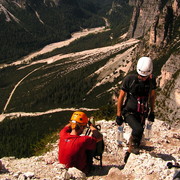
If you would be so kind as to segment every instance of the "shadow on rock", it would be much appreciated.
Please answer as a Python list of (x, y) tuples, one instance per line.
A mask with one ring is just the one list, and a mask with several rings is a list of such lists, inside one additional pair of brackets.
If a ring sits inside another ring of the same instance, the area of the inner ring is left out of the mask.
[(0, 174), (4, 174), (9, 173), (11, 172), (3, 166), (4, 167), (0, 170)]
[(151, 156), (163, 159), (165, 161), (172, 161), (172, 160), (176, 162), (177, 161), (172, 155), (166, 154), (157, 153), (157, 154), (155, 153), (151, 153), (150, 152)]
[(153, 146), (141, 146), (140, 148), (146, 151), (152, 151), (156, 148)]
[(115, 165), (106, 165), (102, 166), (102, 167), (98, 165), (94, 165), (90, 173), (86, 175), (88, 176), (86, 177), (93, 176), (102, 176), (107, 175), (110, 169), (114, 167), (120, 169), (118, 170), (122, 170), (124, 167), (124, 165), (119, 166)]
[(176, 172), (175, 173), (173, 177), (173, 180), (179, 180), (180, 178), (180, 171), (178, 171)]

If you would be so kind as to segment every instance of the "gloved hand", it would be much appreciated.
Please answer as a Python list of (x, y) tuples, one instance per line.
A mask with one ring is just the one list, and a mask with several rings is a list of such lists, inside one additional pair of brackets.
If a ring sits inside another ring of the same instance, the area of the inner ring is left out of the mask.
[(150, 112), (148, 118), (149, 121), (154, 122), (155, 117), (154, 112)]
[(117, 116), (116, 119), (116, 123), (120, 126), (123, 124), (124, 120), (122, 116)]

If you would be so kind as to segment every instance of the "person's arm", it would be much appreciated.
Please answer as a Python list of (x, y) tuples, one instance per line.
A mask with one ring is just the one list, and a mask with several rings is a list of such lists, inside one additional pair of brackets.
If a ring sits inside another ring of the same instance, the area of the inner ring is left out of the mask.
[(70, 123), (66, 125), (60, 132), (60, 136), (63, 134), (70, 133), (71, 131), (71, 127)]
[(96, 138), (97, 143), (98, 142), (102, 140), (103, 138), (103, 136), (91, 123), (90, 128), (90, 129), (92, 133), (92, 137)]
[(151, 108), (150, 112), (154, 112), (155, 108), (155, 103), (156, 95), (156, 91), (154, 90), (152, 90), (150, 94), (149, 100), (150, 102), (150, 108)]
[(155, 90), (152, 90), (149, 96), (151, 97), (149, 97), (150, 109), (151, 107), (150, 112), (148, 116), (148, 120), (152, 122), (154, 122), (155, 118), (154, 109), (155, 111), (155, 102), (156, 94)]
[(122, 114), (121, 109), (124, 101), (125, 95), (126, 97), (126, 92), (124, 90), (120, 90), (118, 99), (117, 104), (117, 116), (121, 116)]

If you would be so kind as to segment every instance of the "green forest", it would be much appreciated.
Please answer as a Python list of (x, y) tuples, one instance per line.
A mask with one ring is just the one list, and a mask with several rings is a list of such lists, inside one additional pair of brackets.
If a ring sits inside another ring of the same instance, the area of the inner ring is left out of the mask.
[[(61, 41), (70, 38), (72, 32), (79, 31), (80, 27), (87, 28), (95, 27), (104, 25), (104, 21), (98, 16), (94, 14), (84, 12), (84, 10), (80, 8), (78, 4), (73, 4), (64, 2), (59, 6), (51, 8), (47, 7), (43, 4), (36, 7), (31, 7), (27, 4), (26, 10), (17, 8), (16, 6), (11, 6), (11, 13), (17, 17), (19, 21), (17, 22), (13, 20), (9, 22), (4, 21), (0, 21), (0, 26), (4, 28), (0, 28), (0, 40), (1, 38), (0, 44), (1, 48), (0, 49), (0, 57), (1, 63), (6, 63), (17, 59), (33, 51), (41, 48), (44, 46), (53, 42)], [(39, 14), (43, 23), (41, 23), (35, 14), (37, 10)], [(0, 14), (0, 19), (5, 19), (5, 16), (2, 14)]]
[[(60, 5), (45, 6), (42, 1), (29, 0), (24, 9), (19, 8), (13, 4), (7, 9), (18, 19), (7, 22), (4, 14), (0, 13), (0, 27), (0, 40), (0, 64), (6, 63), (10, 63), (32, 52), (40, 49), (46, 45), (55, 42), (62, 41), (71, 37), (71, 33), (87, 28), (105, 26), (105, 18), (110, 22), (110, 30), (100, 34), (95, 35), (91, 34), (72, 43), (67, 47), (61, 48), (47, 54), (37, 57), (32, 61), (61, 53), (63, 54), (112, 45), (119, 41), (119, 36), (123, 34), (127, 30), (131, 16), (132, 8), (128, 4), (128, 0), (62, 0)], [(97, 82), (97, 75), (91, 76), (94, 72), (105, 64), (109, 60), (125, 50), (122, 50), (90, 65), (80, 68), (75, 68), (76, 62), (69, 58), (63, 59), (52, 64), (36, 64), (23, 69), (21, 65), (0, 69), (0, 109), (1, 113), (19, 112), (43, 112), (51, 109), (60, 108), (78, 108), (82, 107), (93, 108), (99, 108), (99, 111), (91, 112), (87, 112), (88, 115), (93, 115), (98, 118), (112, 118), (114, 115), (115, 108), (112, 104), (111, 99), (112, 93), (105, 90), (109, 89), (122, 79), (123, 75), (118, 77), (114, 82), (109, 82), (101, 86), (95, 88), (91, 93), (87, 93)], [(40, 154), (48, 150), (47, 143), (54, 142), (60, 137), (58, 135), (60, 130), (69, 120), (72, 112), (66, 112), (62, 112), (34, 117), (24, 117), (6, 118), (0, 125), (0, 158), (5, 156), (28, 157)], [(10, 103), (4, 112), (4, 107), (10, 94), (17, 83), (29, 73), (31, 73), (18, 87), (15, 91)], [(109, 13), (112, 6), (112, 2), (121, 3), (123, 7), (118, 6), (114, 6), (115, 10)], [(65, 70), (70, 68), (74, 69), (68, 73)], [(41, 22), (37, 17), (35, 12), (38, 12)], [(111, 35), (114, 39), (109, 39)]]
[[(94, 116), (98, 118), (105, 118), (107, 119), (114, 116), (115, 108), (110, 100), (111, 94), (106, 92), (97, 99), (97, 95), (102, 93), (104, 90), (109, 88), (122, 79), (121, 77), (112, 83), (107, 83), (102, 86), (98, 87), (88, 95), (86, 94), (89, 90), (97, 81), (96, 76), (92, 78), (87, 78), (90, 74), (100, 67), (115, 55), (114, 55), (85, 68), (79, 69), (61, 77), (60, 73), (61, 71), (57, 63), (52, 67), (45, 68), (37, 72), (25, 80), (20, 87), (18, 87), (7, 109), (7, 112), (33, 112), (44, 111), (58, 107), (65, 108), (73, 107), (78, 109), (79, 107), (100, 108), (100, 111), (95, 112)], [(18, 117), (14, 119), (10, 119), (6, 118), (0, 125), (0, 133), (1, 137), (0, 146), (0, 153), (1, 157), (5, 156), (28, 157), (42, 153), (47, 150), (46, 145), (48, 142), (57, 140), (59, 131), (62, 127), (70, 118), (71, 112), (64, 112), (34, 117)], [(44, 79), (39, 80), (37, 77), (43, 77), (44, 73), (52, 72), (52, 68), (56, 75), (55, 79), (53, 74)], [(25, 71), (22, 71), (22, 74), (15, 75), (10, 81), (14, 81), (24, 75)], [(38, 89), (39, 84), (43, 85), (46, 81), (45, 88)], [(88, 116), (94, 112), (87, 112)], [(103, 103), (107, 101), (107, 105)], [(2, 98), (3, 100), (3, 95), (1, 93)], [(32, 70), (32, 66), (29, 70)], [(8, 98), (6, 97), (4, 101)]]
[[(37, 65), (34, 67), (29, 67), (28, 71), (24, 69), (18, 73), (14, 73), (17, 71), (11, 67), (8, 71), (11, 69), (11, 73), (7, 74), (5, 70), (4, 74), (0, 79), (0, 81), (2, 77), (3, 82), (8, 82), (1, 88), (1, 92), (0, 96), (2, 100), (1, 103), (1, 112), (3, 112), (3, 108), (8, 97), (7, 95), (11, 92), (16, 83), (29, 72), (31, 72), (33, 68), (40, 68), (24, 80), (15, 91), (10, 103), (7, 108), (7, 112), (21, 111), (28, 112), (46, 111), (47, 110), (60, 107), (64, 108), (67, 107), (80, 107), (84, 106), (88, 107), (95, 108), (99, 107), (103, 105), (102, 99), (107, 102), (111, 95), (110, 93), (106, 93), (101, 97), (97, 98), (96, 96), (102, 93), (105, 89), (109, 89), (122, 79), (123, 76), (119, 76), (115, 81), (111, 83), (107, 83), (102, 86), (96, 88), (96, 90), (87, 95), (87, 93), (97, 82), (97, 77), (95, 76), (88, 78), (88, 76), (104, 65), (108, 60), (117, 54), (114, 54), (100, 61), (88, 66), (73, 71), (64, 75), (66, 73), (65, 69), (71, 66), (73, 67), (74, 63), (67, 59), (64, 59), (66, 65), (62, 61), (54, 63), (51, 65)], [(96, 105), (94, 102), (94, 98), (96, 98)], [(11, 75), (14, 78), (10, 78)], [(49, 74), (48, 76), (45, 74)]]
[[(1, 138), (0, 145), (0, 158), (10, 156), (15, 156), (16, 158), (29, 157), (45, 153), (51, 149), (51, 143), (56, 142), (59, 138), (59, 132), (69, 121), (73, 112), (67, 111), (66, 112), (62, 112), (45, 115), (41, 116), (33, 117), (18, 117), (14, 119), (7, 119), (0, 124), (0, 134)], [(88, 117), (92, 116), (96, 117), (96, 121), (98, 118), (102, 119), (107, 118), (105, 119), (110, 119), (114, 118), (115, 111), (115, 107), (109, 104), (109, 105), (100, 107), (100, 110), (93, 112), (94, 111), (89, 112), (85, 112), (88, 116)]]
[(6, 156), (14, 156), (18, 158), (23, 157), (29, 157), (33, 155), (37, 155), (40, 153), (44, 153), (42, 152), (48, 149), (45, 149), (47, 143), (50, 142), (54, 142), (59, 138), (58, 135), (60, 129), (67, 123), (70, 118), (70, 112), (59, 112), (61, 113), (57, 113), (35, 117), (19, 117), (15, 119), (7, 119), (1, 123), (0, 124), (0, 134), (1, 138), (0, 145), (0, 158)]
[[(8, 7), (11, 13), (17, 18), (16, 20), (12, 19), (7, 22), (4, 14), (2, 12), (0, 15), (0, 26), (4, 28), (0, 28), (0, 64), (8, 63), (18, 59), (36, 50), (40, 49), (46, 45), (55, 42), (61, 41), (67, 39), (71, 37), (71, 33), (79, 31), (83, 28), (90, 28), (97, 27), (105, 25), (104, 17), (108, 19), (110, 22), (113, 35), (117, 38), (121, 33), (123, 31), (128, 27), (131, 16), (132, 8), (128, 5), (128, 1), (120, 0), (116, 0), (117, 2), (122, 4), (124, 8), (120, 8), (120, 11), (114, 11), (117, 13), (107, 14), (107, 10), (111, 9), (112, 4), (112, 0), (108, 1), (104, 0), (100, 1), (86, 0), (62, 0), (60, 5), (54, 5), (53, 7), (44, 5), (43, 2), (30, 0), (26, 5), (24, 9), (19, 8), (12, 3), (11, 7)], [(41, 19), (37, 18), (36, 12), (38, 12), (39, 18)], [(115, 21), (118, 17), (119, 21)]]

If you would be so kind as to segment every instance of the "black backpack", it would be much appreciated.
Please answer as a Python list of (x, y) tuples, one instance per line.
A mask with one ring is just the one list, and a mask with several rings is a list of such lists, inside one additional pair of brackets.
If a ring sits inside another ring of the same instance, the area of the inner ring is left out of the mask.
[[(105, 145), (103, 140), (100, 141), (96, 143), (96, 148), (94, 152), (93, 153), (93, 158), (95, 158), (95, 159), (100, 161), (100, 165), (102, 168), (102, 155), (104, 151), (104, 147)], [(99, 132), (101, 130), (101, 126), (100, 125), (96, 125), (95, 127)], [(85, 134), (85, 135), (89, 135), (91, 131), (90, 128), (88, 128)]]

